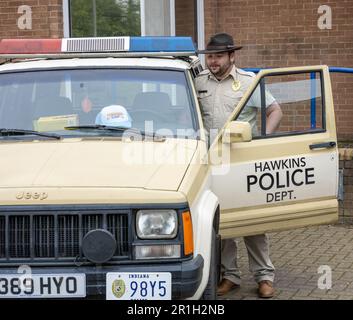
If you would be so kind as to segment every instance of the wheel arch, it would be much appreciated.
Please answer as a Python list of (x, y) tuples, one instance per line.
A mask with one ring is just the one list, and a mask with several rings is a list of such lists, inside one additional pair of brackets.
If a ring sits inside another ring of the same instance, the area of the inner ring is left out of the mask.
[(204, 260), (204, 266), (202, 278), (200, 285), (195, 294), (191, 299), (199, 299), (201, 296), (207, 285), (210, 267), (210, 262), (212, 234), (213, 227), (218, 235), (220, 214), (219, 203), (217, 196), (210, 190), (205, 190), (196, 203), (190, 209), (192, 217), (193, 223), (194, 245), (194, 256), (200, 254)]

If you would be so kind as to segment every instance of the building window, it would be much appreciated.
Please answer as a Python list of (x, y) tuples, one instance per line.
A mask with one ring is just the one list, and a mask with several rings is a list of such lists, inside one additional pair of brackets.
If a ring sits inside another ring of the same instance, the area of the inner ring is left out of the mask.
[(70, 16), (70, 37), (113, 36), (132, 36), (141, 34), (141, 25), (140, 0), (69, 0)]

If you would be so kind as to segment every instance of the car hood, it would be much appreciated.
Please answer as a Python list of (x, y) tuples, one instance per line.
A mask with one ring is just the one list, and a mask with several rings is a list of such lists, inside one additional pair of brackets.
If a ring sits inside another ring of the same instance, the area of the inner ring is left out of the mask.
[(37, 187), (100, 187), (135, 188), (176, 191), (180, 184), (197, 147), (197, 140), (189, 140), (168, 138), (164, 142), (144, 141), (138, 141), (128, 142), (115, 139), (106, 139), (95, 141), (71, 138), (60, 141), (41, 141), (0, 143), (0, 188)]

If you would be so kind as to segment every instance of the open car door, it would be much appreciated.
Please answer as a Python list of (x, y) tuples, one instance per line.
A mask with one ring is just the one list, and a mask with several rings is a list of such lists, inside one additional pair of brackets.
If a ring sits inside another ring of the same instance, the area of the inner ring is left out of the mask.
[[(213, 141), (209, 149), (212, 166), (212, 190), (218, 196), (221, 210), (220, 225), (220, 232), (223, 238), (257, 234), (301, 227), (309, 225), (332, 223), (338, 219), (338, 203), (337, 199), (338, 179), (338, 156), (334, 109), (328, 66), (314, 66), (312, 67), (286, 68), (262, 70), (256, 77), (252, 86), (245, 94), (222, 131)], [(266, 135), (266, 107), (275, 100), (280, 105), (283, 115), (278, 131)], [(242, 112), (248, 112), (250, 108), (256, 108), (256, 125), (251, 129), (249, 123), (236, 121)]]

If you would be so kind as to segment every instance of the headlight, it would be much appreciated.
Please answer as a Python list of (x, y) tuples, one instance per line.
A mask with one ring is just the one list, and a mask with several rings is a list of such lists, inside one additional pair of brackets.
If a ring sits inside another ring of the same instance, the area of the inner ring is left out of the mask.
[(136, 218), (136, 224), (137, 234), (139, 238), (144, 239), (168, 239), (173, 238), (177, 235), (178, 227), (178, 223), (177, 212), (174, 210), (138, 210)]

